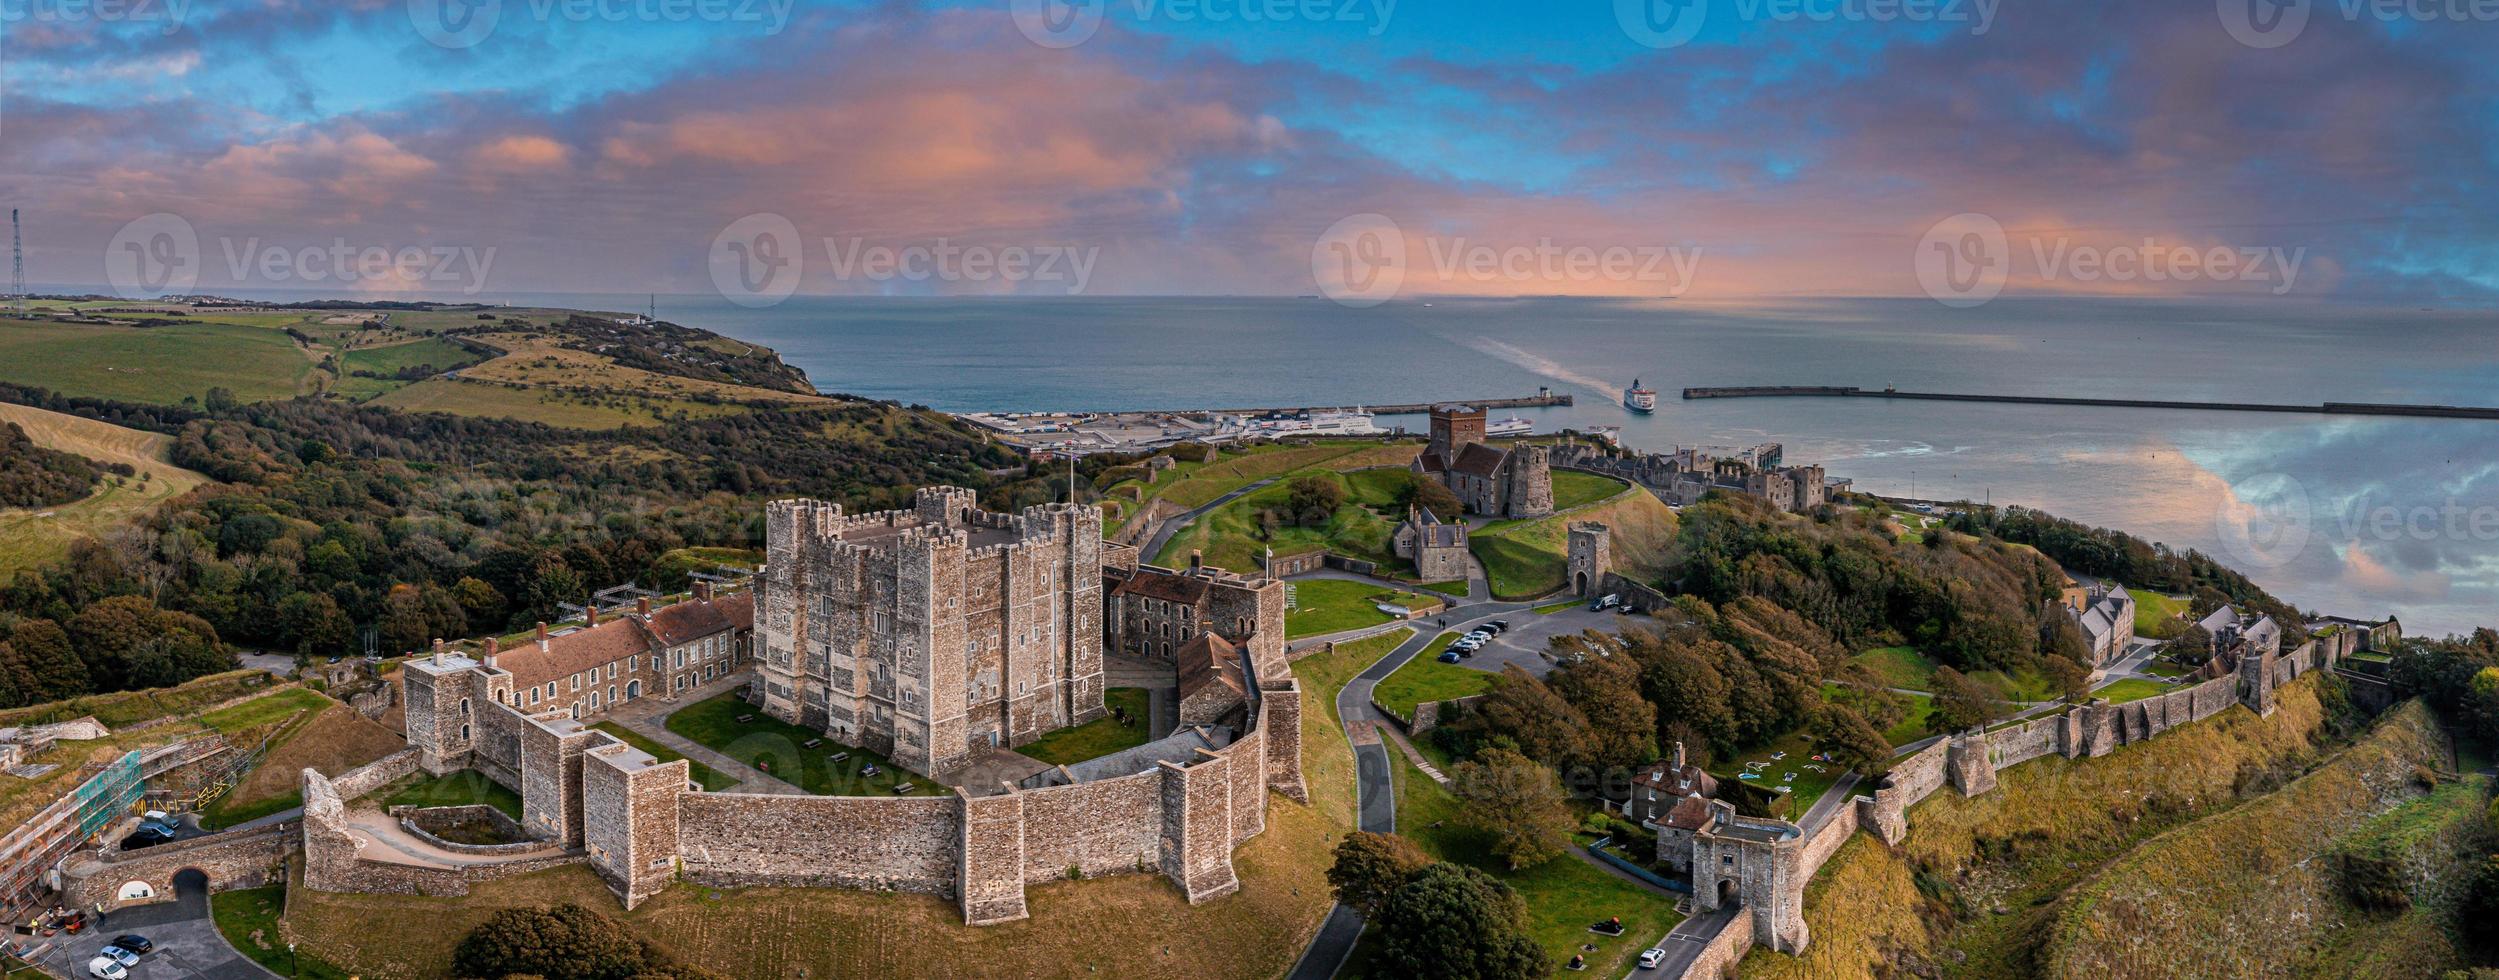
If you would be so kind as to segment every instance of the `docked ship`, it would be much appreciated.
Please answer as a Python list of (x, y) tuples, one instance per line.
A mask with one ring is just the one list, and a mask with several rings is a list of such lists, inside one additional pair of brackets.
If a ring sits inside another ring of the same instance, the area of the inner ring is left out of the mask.
[(1375, 425), (1373, 415), (1358, 408), (1353, 411), (1315, 412), (1308, 414), (1306, 422), (1307, 431), (1316, 435), (1372, 435), (1381, 434), (1385, 431)]
[(1489, 438), (1510, 438), (1528, 436), (1534, 433), (1533, 421), (1520, 417), (1512, 416), (1487, 422), (1485, 434)]
[(1657, 393), (1652, 389), (1643, 387), (1638, 378), (1624, 390), (1622, 400), (1624, 407), (1635, 413), (1644, 415), (1654, 413), (1657, 401)]

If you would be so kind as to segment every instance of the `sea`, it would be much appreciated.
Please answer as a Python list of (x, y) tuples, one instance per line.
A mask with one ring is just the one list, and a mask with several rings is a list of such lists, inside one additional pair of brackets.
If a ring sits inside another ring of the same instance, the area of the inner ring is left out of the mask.
[[(1529, 419), (1539, 432), (1616, 425), (1623, 443), (1642, 450), (1781, 442), (1788, 463), (1818, 463), (1864, 492), (2021, 505), (2215, 556), (2306, 611), (2356, 617), (2398, 616), (2414, 635), (2499, 625), (2499, 422), (2096, 407), (1815, 398), (1680, 399), (1685, 386), (1844, 385), (1955, 392), (2309, 404), (2326, 401), (2499, 405), (2499, 320), (2487, 311), (2266, 301), (2010, 298), (1956, 310), (1922, 299), (1822, 299), (1715, 305), (1680, 300), (1404, 299), (1358, 310), (1318, 298), (795, 298), (766, 309), (745, 309), (712, 295), (539, 295), (495, 297), (511, 303), (640, 312), (772, 347), (824, 389), (952, 411), (1125, 410), (1258, 406), (1356, 406), (1528, 396), (1547, 388), (1575, 396), (1572, 407), (1492, 411)], [(1627, 412), (1619, 396), (1635, 379), (1661, 393), (1654, 415)], [(1423, 416), (1380, 416), (1378, 425), (1422, 430)]]

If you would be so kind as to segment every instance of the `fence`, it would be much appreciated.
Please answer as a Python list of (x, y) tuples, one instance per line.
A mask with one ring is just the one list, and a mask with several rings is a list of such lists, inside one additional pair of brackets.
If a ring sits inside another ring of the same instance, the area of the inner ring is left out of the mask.
[(1604, 849), (1614, 840), (1610, 835), (1598, 839), (1586, 846), (1587, 852), (1598, 860), (1624, 872), (1643, 882), (1659, 888), (1688, 894), (1691, 890), (1688, 882), (1668, 878)]

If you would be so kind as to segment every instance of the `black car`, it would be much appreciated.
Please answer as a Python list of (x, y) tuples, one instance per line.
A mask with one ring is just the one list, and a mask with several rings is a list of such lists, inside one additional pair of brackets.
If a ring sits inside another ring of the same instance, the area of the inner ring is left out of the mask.
[(1487, 621), (1483, 626), (1490, 629), (1496, 634), (1505, 632), (1510, 628), (1510, 624), (1505, 620), (1496, 620)]
[(153, 944), (148, 938), (140, 935), (130, 934), (117, 937), (110, 943), (134, 954), (145, 955), (153, 951)]

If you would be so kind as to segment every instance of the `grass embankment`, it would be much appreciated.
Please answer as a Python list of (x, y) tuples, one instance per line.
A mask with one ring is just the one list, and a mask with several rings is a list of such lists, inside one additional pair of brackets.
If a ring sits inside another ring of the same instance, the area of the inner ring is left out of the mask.
[[(15, 404), (0, 404), (0, 422), (16, 422), (36, 445), (106, 463), (121, 463), (135, 468), (136, 476), (104, 475), (95, 492), (78, 501), (47, 508), (0, 508), (0, 579), (64, 558), (73, 542), (97, 538), (138, 521), (162, 503), (211, 481), (203, 475), (169, 463), (173, 437)], [(11, 328), (0, 325), (0, 338)]]
[(2167, 596), (2150, 590), (2129, 588), (2128, 592), (2135, 601), (2135, 630), (2141, 636), (2165, 636), (2172, 628), (2177, 616), (2189, 612), (2191, 603), (2188, 598)]
[(1470, 549), (1483, 565), (1494, 596), (1511, 599), (1545, 595), (1565, 586), (1569, 523), (1592, 520), (1610, 527), (1610, 553), (1615, 572), (1636, 581), (1651, 581), (1663, 573), (1676, 522), (1670, 509), (1653, 495), (1608, 478), (1590, 477), (1612, 481), (1618, 492), (1600, 502), (1534, 520), (1499, 523), (1470, 535)]
[[(1681, 920), (1670, 901), (1567, 854), (1527, 869), (1514, 871), (1490, 852), (1491, 836), (1459, 825), (1459, 800), (1396, 752), (1391, 753), (1397, 774), (1398, 832), (1437, 858), (1470, 865), (1495, 875), (1516, 890), (1528, 905), (1529, 933), (1544, 951), (1557, 975), (1582, 944), (1595, 944), (1599, 949), (1585, 953), (1590, 976), (1618, 977), (1631, 967), (1634, 956)], [(1346, 964), (1345, 976), (1384, 978), (1390, 975), (1369, 965), (1370, 943), (1365, 942)], [(1627, 931), (1617, 938), (1589, 932), (1588, 925), (1619, 915)]]
[(1844, 844), (1808, 888), (1805, 913), (1814, 941), (1800, 958), (1755, 949), (1741, 964), (1745, 977), (1888, 977), (1918, 968), (1962, 978), (2035, 975), (2034, 957), (2054, 922), (2054, 903), (2063, 892), (2142, 840), (2262, 793), (2315, 764), (2326, 718), (2312, 676), (2281, 688), (2277, 713), (2264, 719), (2237, 708), (2092, 760), (2051, 756), (2001, 770), (1996, 791), (1970, 799), (1943, 788), (1908, 812), (1909, 835), (1896, 850), (1863, 833)]
[[(1029, 919), (995, 926), (965, 927), (955, 902), (933, 896), (824, 889), (709, 889), (682, 883), (623, 916), (632, 928), (684, 959), (730, 976), (968, 976), (997, 973), (1000, 963), (1047, 964), (1042, 972), (1089, 976), (1275, 977), (1287, 973), (1334, 902), (1325, 875), (1336, 841), (1354, 825), (1354, 763), (1332, 705), (1344, 681), (1394, 647), (1394, 633), (1308, 657), (1294, 664), (1307, 704), (1326, 707), (1303, 712), (1301, 745), (1310, 806), (1271, 796), (1266, 830), (1235, 852), (1235, 867), (1243, 887), (1234, 895), (1192, 907), (1162, 876), (1149, 874), (1044, 884), (1028, 888)], [(567, 867), (476, 885), (469, 896), (454, 899), (297, 892), (287, 921), (305, 947), (374, 980), (446, 976), (457, 941), (499, 908), (566, 902), (604, 894), (606, 888), (586, 866)]]
[(690, 779), (707, 791), (717, 792), (729, 789), (739, 783), (737, 779), (690, 758), (655, 740), (612, 721), (599, 721), (589, 727), (615, 736), (620, 740), (648, 754), (661, 763), (683, 760), (688, 762)]
[(1378, 608), (1381, 602), (1390, 602), (1413, 608), (1444, 603), (1441, 597), (1390, 589), (1372, 583), (1334, 579), (1302, 579), (1291, 583), (1293, 602), (1286, 615), (1288, 640), (1363, 628), (1389, 622), (1396, 618)]
[[(231, 789), (203, 812), (203, 824), (213, 830), (301, 806), (300, 772), (307, 767), (333, 775), (365, 765), (406, 747), (402, 736), (358, 714), (354, 709), (312, 692), (297, 689), (259, 699), (203, 718), (223, 732), (234, 718), (264, 715), (280, 706), (260, 709), (261, 702), (284, 702), (299, 713), (279, 723), (266, 755)], [(233, 713), (223, 725), (215, 716)]]
[(174, 687), (94, 695), (0, 711), (0, 728), (66, 721), (92, 715), (101, 723), (116, 730), (156, 719), (194, 714), (206, 706), (238, 698), (278, 682), (274, 676), (256, 669), (244, 669), (201, 677)]
[[(1276, 481), (1208, 512), (1175, 535), (1152, 561), (1168, 567), (1185, 566), (1192, 551), (1201, 553), (1208, 564), (1238, 571), (1254, 571), (1268, 548), (1281, 557), (1326, 550), (1374, 563), (1392, 572), (1409, 567), (1393, 554), (1393, 533), (1404, 513), (1395, 500), (1415, 478), (1404, 469), (1370, 469), (1347, 473), (1333, 469), (1349, 450), (1337, 446), (1336, 455), (1323, 458), (1320, 463), (1274, 475)], [(1268, 527), (1260, 515), (1287, 509), (1293, 483), (1306, 478), (1331, 481), (1343, 491), (1344, 501), (1323, 524)]]
[(2113, 704), (2127, 703), (2161, 695), (2177, 689), (2173, 686), (2138, 678), (2126, 678), (2097, 689), (2093, 692), (2093, 697), (2106, 699)]
[(1373, 692), (1373, 700), (1406, 718), (1410, 718), (1421, 702), (1447, 700), (1481, 694), (1489, 690), (1496, 674), (1456, 664), (1441, 663), (1436, 659), (1440, 652), (1460, 635), (1453, 631), (1443, 633), (1420, 654), (1378, 683)]
[[(2484, 796), (2477, 785), (2449, 795), (2450, 806), (2419, 808), (2386, 826), (2371, 820), (2429, 792), (2413, 775), (2418, 768), (2448, 768), (2450, 747), (2427, 708), (2413, 701), (2394, 710), (2363, 740), (2274, 794), (2167, 832), (2111, 863), (2064, 899), (2042, 961), (2052, 976), (2251, 976), (2277, 973), (2298, 959), (2301, 948), (2373, 919), (2344, 901), (2333, 855), (2337, 839), (2349, 832), (2457, 852), (2460, 841), (2439, 832), (2454, 825), (2453, 814), (2476, 815)], [(2432, 969), (2380, 972), (2372, 975), (2427, 975), (2455, 960), (2453, 949), (2414, 949), (2412, 966)], [(2453, 867), (2462, 865), (2467, 852), (2423, 861)], [(2265, 937), (2263, 942), (2211, 941), (2224, 937)]]
[[(1152, 484), (1140, 479), (1125, 480), (1103, 488), (1104, 495), (1119, 502), (1118, 517), (1106, 521), (1105, 534), (1117, 532), (1129, 516), (1143, 511), (1150, 501), (1165, 500), (1180, 511), (1205, 505), (1249, 483), (1327, 462), (1344, 461), (1343, 467), (1400, 464), (1420, 451), (1419, 443), (1387, 446), (1360, 444), (1285, 445), (1278, 444), (1226, 449), (1204, 462), (1180, 461), (1159, 473)], [(1401, 450), (1402, 459), (1386, 454), (1383, 450)]]
[(1052, 765), (1067, 765), (1085, 761), (1144, 744), (1152, 740), (1149, 691), (1142, 688), (1110, 688), (1105, 691), (1104, 701), (1109, 713), (1093, 721), (1052, 732), (1015, 749), (1020, 754)]
[(214, 894), (210, 899), (213, 922), (225, 940), (239, 952), (273, 973), (283, 976), (316, 980), (349, 980), (354, 975), (302, 950), (290, 950), (279, 925), (286, 904), (287, 885), (279, 884)]
[[(911, 796), (939, 795), (949, 790), (924, 776), (904, 769), (882, 754), (861, 747), (845, 745), (814, 731), (775, 719), (731, 691), (680, 709), (666, 718), (666, 729), (815, 795), (864, 796), (894, 796), (897, 783), (909, 782)], [(860, 771), (871, 764), (881, 771), (876, 776), (863, 776)], [(837, 764), (828, 757), (844, 753), (848, 756)], [(820, 743), (808, 749), (811, 740)]]
[(376, 791), (384, 807), (411, 806), (422, 808), (460, 806), (483, 804), (492, 806), (518, 821), (522, 818), (522, 802), (517, 792), (474, 770), (461, 770), (438, 776), (419, 773)]

